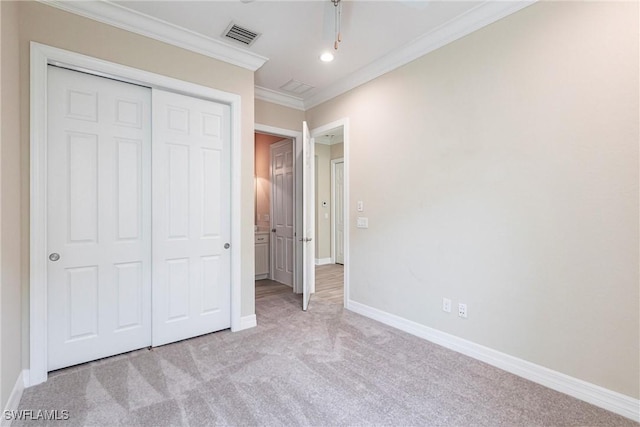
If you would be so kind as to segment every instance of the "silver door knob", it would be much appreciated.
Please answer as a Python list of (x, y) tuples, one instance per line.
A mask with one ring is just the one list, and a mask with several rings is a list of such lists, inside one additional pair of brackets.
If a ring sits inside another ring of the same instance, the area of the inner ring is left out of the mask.
[(60, 255), (57, 253), (52, 253), (49, 255), (49, 259), (54, 262), (59, 260), (60, 259)]
[(230, 248), (230, 244), (229, 243), (225, 243), (224, 246), (225, 249), (229, 249)]

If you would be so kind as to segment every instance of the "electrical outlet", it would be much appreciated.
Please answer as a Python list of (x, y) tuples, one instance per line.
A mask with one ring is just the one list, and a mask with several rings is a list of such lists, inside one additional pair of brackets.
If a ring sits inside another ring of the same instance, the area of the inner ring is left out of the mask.
[(467, 305), (463, 303), (459, 303), (458, 306), (458, 313), (459, 317), (466, 318), (467, 318)]
[(452, 312), (451, 311), (451, 306), (452, 302), (451, 300), (447, 298), (443, 298), (442, 301), (442, 310), (448, 313)]

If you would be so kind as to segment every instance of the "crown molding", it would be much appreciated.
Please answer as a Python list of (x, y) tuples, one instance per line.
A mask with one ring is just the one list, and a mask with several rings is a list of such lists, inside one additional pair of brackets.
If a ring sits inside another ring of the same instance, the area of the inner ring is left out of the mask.
[(151, 17), (145, 14), (131, 10), (105, 0), (91, 1), (37, 0), (44, 4), (122, 29), (154, 39), (216, 59), (253, 71), (257, 70), (266, 62), (268, 58), (223, 42), (219, 40), (185, 29), (156, 18)]
[(255, 98), (261, 100), (272, 103), (291, 108), (303, 111), (305, 110), (304, 106), (303, 99), (266, 88), (259, 86), (255, 86)]
[(538, 0), (518, 0), (516, 1), (487, 1), (460, 15), (431, 31), (417, 38), (401, 48), (386, 55), (340, 80), (304, 98), (304, 110), (310, 109), (410, 62), (441, 47), (529, 6)]

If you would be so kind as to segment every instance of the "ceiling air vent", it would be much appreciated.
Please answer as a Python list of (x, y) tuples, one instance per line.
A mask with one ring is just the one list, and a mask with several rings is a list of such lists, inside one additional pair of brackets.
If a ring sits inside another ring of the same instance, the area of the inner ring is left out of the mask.
[(260, 35), (260, 33), (241, 27), (237, 25), (232, 22), (227, 28), (223, 34), (224, 37), (231, 39), (242, 44), (246, 46), (251, 46)]
[(279, 88), (285, 91), (297, 95), (301, 95), (305, 93), (314, 88), (313, 86), (309, 85), (293, 79), (292, 79), (286, 83)]

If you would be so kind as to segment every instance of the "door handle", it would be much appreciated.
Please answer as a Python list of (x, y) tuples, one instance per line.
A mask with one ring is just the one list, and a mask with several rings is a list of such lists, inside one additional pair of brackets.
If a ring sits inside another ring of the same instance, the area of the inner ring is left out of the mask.
[(230, 244), (229, 243), (225, 243), (224, 246), (225, 249), (229, 249), (230, 248)]
[(52, 253), (49, 255), (49, 259), (54, 262), (58, 261), (60, 259), (60, 255), (57, 253)]
[(270, 231), (274, 233), (276, 232), (276, 229), (274, 228)]

